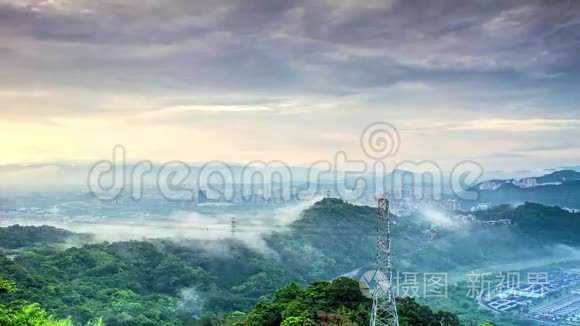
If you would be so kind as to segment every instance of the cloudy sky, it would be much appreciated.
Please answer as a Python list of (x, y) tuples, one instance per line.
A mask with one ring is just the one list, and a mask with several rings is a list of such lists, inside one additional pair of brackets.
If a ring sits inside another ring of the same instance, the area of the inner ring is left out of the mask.
[(17, 164), (91, 161), (109, 157), (115, 143), (127, 147), (129, 160), (146, 159), (157, 161), (184, 160), (194, 162), (217, 160), (242, 163), (252, 160), (282, 160), (294, 165), (330, 158), (336, 150), (344, 150), (353, 158), (365, 158), (359, 144), (360, 132), (372, 122), (386, 121), (397, 127), (401, 139), (397, 160), (432, 160), (446, 167), (468, 158), (479, 162), (488, 170), (542, 169), (580, 164), (580, 1), (477, 1), (447, 0), (427, 1), (367, 0), (276, 1), (270, 0), (235, 1), (150, 0), (136, 1), (100, 0), (0, 0), (0, 164)]

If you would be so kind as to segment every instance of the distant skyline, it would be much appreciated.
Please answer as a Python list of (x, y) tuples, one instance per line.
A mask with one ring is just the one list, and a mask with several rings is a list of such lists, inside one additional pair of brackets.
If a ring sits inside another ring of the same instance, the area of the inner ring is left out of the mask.
[(129, 160), (206, 162), (216, 160), (242, 164), (254, 160), (281, 160), (295, 166), (332, 158), (336, 151), (343, 150), (353, 159), (366, 159), (359, 145), (360, 133), (372, 122), (385, 121), (397, 127), (401, 139), (399, 153), (388, 162), (432, 160), (446, 169), (463, 160), (476, 160), (488, 171), (534, 171), (580, 165), (580, 1), (394, 1), (283, 1), (261, 0), (230, 2), (178, 0), (112, 1), (62, 0), (0, 0), (0, 165), (87, 162), (110, 158), (113, 146), (120, 143), (127, 148)]

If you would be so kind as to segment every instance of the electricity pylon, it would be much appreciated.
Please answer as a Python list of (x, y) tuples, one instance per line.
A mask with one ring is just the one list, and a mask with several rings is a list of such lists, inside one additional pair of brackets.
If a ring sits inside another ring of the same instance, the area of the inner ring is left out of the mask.
[(386, 325), (393, 326), (399, 326), (395, 297), (391, 284), (391, 248), (390, 229), (389, 202), (385, 195), (381, 195), (378, 200), (377, 225), (376, 272), (375, 274), (376, 288), (373, 294), (373, 303), (370, 324), (372, 326), (382, 326)]

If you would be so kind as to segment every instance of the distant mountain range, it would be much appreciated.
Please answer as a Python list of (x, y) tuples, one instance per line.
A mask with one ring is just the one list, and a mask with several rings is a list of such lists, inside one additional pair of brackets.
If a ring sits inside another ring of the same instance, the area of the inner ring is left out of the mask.
[(580, 209), (580, 172), (569, 170), (561, 170), (542, 176), (525, 178), (517, 180), (513, 179), (501, 180), (491, 180), (480, 183), (472, 188), (478, 190), (479, 196), (476, 201), (464, 201), (465, 207), (478, 203), (501, 204), (520, 204), (526, 202), (533, 202), (545, 205), (554, 205), (567, 208)]
[(537, 177), (529, 177), (518, 179), (497, 179), (485, 181), (480, 183), (474, 187), (478, 190), (495, 190), (505, 185), (512, 185), (521, 188), (529, 188), (538, 186), (560, 184), (571, 181), (580, 181), (580, 172), (572, 170), (559, 170), (561, 171), (556, 171), (549, 174)]

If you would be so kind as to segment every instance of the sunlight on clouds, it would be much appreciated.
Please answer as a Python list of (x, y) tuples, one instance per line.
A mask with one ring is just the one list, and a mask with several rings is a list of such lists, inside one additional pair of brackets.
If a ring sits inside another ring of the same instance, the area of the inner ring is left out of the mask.
[(465, 123), (451, 127), (450, 129), (461, 130), (497, 131), (516, 132), (531, 132), (538, 131), (559, 130), (576, 128), (580, 127), (580, 120), (570, 119), (533, 119), (521, 120), (499, 119), (484, 119), (480, 120), (466, 121)]
[(164, 108), (156, 111), (142, 113), (141, 117), (146, 118), (154, 118), (159, 116), (192, 112), (220, 113), (221, 112), (255, 112), (270, 111), (271, 109), (267, 107), (263, 106), (254, 106), (232, 105), (178, 105)]
[(50, 92), (45, 90), (37, 89), (27, 90), (29, 89), (0, 89), (0, 99), (4, 98), (35, 98), (48, 97), (54, 94)]
[[(129, 161), (148, 160), (163, 162), (178, 160), (193, 162), (205, 162), (213, 160), (222, 160), (230, 162), (243, 162), (267, 157), (262, 150), (255, 150), (251, 148), (244, 148), (244, 140), (238, 129), (229, 130), (188, 126), (187, 124), (154, 125), (150, 124), (133, 124), (120, 119), (106, 117), (98, 118), (53, 118), (55, 125), (51, 126), (25, 122), (0, 122), (0, 150), (3, 154), (0, 159), (0, 164), (67, 162), (88, 162), (110, 158), (113, 147), (119, 143), (127, 149)], [(282, 155), (286, 158), (292, 157), (278, 150), (272, 150), (267, 155)], [(295, 160), (300, 158), (300, 153), (296, 152)]]

